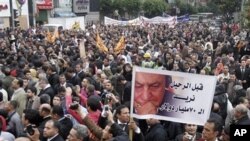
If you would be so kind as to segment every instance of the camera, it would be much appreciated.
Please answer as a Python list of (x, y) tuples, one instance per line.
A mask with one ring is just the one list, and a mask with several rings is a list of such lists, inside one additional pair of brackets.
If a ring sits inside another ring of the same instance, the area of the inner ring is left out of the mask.
[(78, 109), (79, 105), (78, 103), (74, 103), (70, 104), (69, 108), (73, 110), (74, 110)]
[(34, 131), (35, 132), (32, 125), (28, 125), (26, 128), (27, 133), (30, 135), (34, 135)]
[(108, 105), (104, 105), (104, 111), (108, 111), (109, 110), (109, 106)]
[(111, 98), (112, 94), (111, 93), (107, 93), (106, 96), (106, 98)]
[(188, 140), (192, 140), (192, 137), (194, 136), (188, 135), (187, 136)]
[(103, 107), (102, 114), (101, 112), (102, 117), (107, 117), (108, 115), (109, 105), (104, 105)]

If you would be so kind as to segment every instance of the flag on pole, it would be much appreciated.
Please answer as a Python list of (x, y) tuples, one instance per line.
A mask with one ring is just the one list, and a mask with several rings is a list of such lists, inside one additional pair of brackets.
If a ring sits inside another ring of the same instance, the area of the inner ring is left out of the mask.
[(114, 49), (115, 54), (119, 54), (121, 51), (125, 49), (125, 38), (126, 37), (122, 36)]
[(100, 52), (108, 53), (106, 52), (108, 52), (108, 48), (104, 45), (103, 41), (100, 36), (98, 32), (97, 34), (96, 41), (96, 45), (98, 48)]

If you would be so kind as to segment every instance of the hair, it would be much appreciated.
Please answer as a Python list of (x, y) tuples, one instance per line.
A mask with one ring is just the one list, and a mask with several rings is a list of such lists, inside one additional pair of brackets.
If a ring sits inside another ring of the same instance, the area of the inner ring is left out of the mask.
[(42, 81), (46, 83), (47, 84), (49, 84), (49, 82), (47, 78), (45, 77), (41, 77), (40, 76), (39, 81)]
[(95, 90), (95, 86), (91, 84), (87, 86), (87, 89), (89, 94), (93, 94)]
[(64, 116), (64, 112), (62, 106), (54, 105), (56, 106), (53, 106), (52, 110), (52, 114), (56, 114), (60, 117), (63, 117)]
[(38, 125), (38, 122), (37, 117), (39, 117), (39, 112), (37, 110), (31, 109), (24, 109), (23, 114), (24, 112), (24, 118), (29, 121), (29, 123), (33, 124)]
[(40, 104), (42, 104), (46, 103), (50, 104), (51, 100), (50, 96), (47, 94), (42, 94), (40, 97)]
[(214, 131), (218, 131), (220, 133), (222, 130), (222, 125), (218, 120), (214, 118), (211, 118), (207, 120), (207, 123), (213, 123), (214, 125), (213, 131), (214, 129)]
[(120, 116), (122, 109), (127, 108), (129, 108), (125, 105), (121, 105), (117, 107), (116, 110), (116, 115), (119, 114)]
[(36, 95), (37, 95), (37, 89), (33, 86), (29, 87), (28, 86), (28, 90), (29, 90)]
[(66, 91), (65, 87), (61, 86), (58, 88), (58, 93), (64, 92), (62, 93), (66, 92)]
[(49, 120), (45, 123), (52, 122), (53, 123), (53, 127), (57, 129), (58, 129), (58, 134), (61, 130), (61, 123), (58, 121), (53, 120)]
[(239, 104), (235, 107), (235, 111), (236, 111), (242, 114), (243, 115), (247, 115), (248, 109), (244, 104)]
[(90, 108), (91, 110), (96, 111), (100, 108), (100, 100), (98, 100), (98, 97), (94, 95), (90, 96), (87, 100), (87, 104)]
[(244, 103), (245, 100), (249, 100), (245, 97), (240, 97), (238, 100), (238, 104)]
[(14, 100), (11, 100), (9, 103), (15, 110), (19, 105), (18, 101)]
[(43, 112), (50, 113), (51, 112), (51, 108), (45, 107), (46, 106), (42, 107), (41, 111), (45, 111)]
[(23, 80), (19, 78), (16, 78), (17, 81), (18, 79), (17, 84), (21, 87), (23, 87)]
[(85, 125), (77, 124), (74, 126), (73, 127), (73, 128), (76, 132), (76, 136), (78, 139), (85, 140), (83, 139), (88, 137), (88, 129)]

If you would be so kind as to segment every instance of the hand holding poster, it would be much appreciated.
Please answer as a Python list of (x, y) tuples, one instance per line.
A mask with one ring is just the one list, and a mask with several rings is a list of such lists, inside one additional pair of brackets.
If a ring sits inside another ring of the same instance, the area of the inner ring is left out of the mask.
[(209, 117), (216, 84), (216, 77), (212, 76), (209, 76), (193, 74), (177, 72), (162, 70), (156, 70), (137, 67), (134, 67), (133, 72), (132, 90), (131, 109), (131, 115), (136, 118), (143, 119), (152, 118), (171, 121), (186, 123), (193, 123), (197, 125), (203, 125)]

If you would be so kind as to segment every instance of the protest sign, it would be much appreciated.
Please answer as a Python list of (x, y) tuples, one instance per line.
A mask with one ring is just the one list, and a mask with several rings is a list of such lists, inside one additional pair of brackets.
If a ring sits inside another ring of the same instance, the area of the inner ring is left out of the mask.
[(132, 91), (131, 102), (131, 115), (136, 118), (143, 119), (152, 118), (177, 122), (195, 124), (199, 125), (203, 125), (209, 117), (214, 94), (215, 90), (216, 82), (216, 77), (212, 76), (201, 75), (188, 73), (177, 72), (164, 70), (160, 70), (150, 69), (138, 67), (134, 67), (133, 70)]

